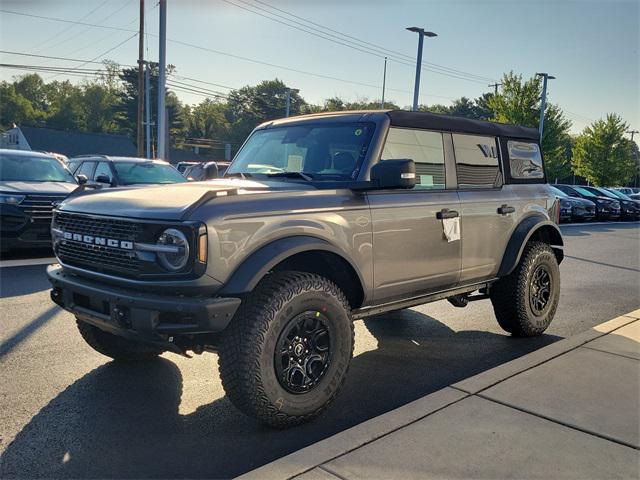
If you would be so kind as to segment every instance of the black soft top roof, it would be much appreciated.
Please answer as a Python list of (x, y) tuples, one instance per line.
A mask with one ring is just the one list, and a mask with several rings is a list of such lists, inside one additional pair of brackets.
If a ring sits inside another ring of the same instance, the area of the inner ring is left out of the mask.
[(498, 136), (539, 141), (539, 134), (537, 129), (515, 125), (484, 121), (454, 116), (422, 112), (416, 112), (397, 110), (391, 110), (386, 113), (390, 117), (391, 125), (410, 128), (418, 128), (474, 134)]

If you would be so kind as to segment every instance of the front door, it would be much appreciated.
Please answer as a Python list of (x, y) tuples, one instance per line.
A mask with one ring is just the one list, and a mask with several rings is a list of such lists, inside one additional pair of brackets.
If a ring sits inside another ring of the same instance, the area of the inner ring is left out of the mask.
[(374, 301), (379, 303), (401, 297), (441, 290), (454, 286), (458, 283), (461, 260), (461, 240), (448, 241), (443, 230), (442, 211), (447, 216), (455, 216), (460, 206), (457, 191), (447, 189), (443, 135), (438, 132), (391, 127), (380, 161), (395, 159), (412, 159), (416, 165), (417, 186), (410, 190), (387, 190), (369, 192), (368, 196), (371, 212), (373, 235), (374, 279), (375, 288)]

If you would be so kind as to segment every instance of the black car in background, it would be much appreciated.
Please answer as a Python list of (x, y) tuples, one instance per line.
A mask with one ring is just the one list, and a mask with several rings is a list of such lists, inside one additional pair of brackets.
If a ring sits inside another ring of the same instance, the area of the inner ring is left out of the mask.
[(214, 179), (222, 177), (231, 162), (203, 162), (198, 164), (188, 167), (183, 174), (189, 181), (202, 181)]
[(594, 202), (596, 206), (596, 218), (600, 220), (615, 219), (620, 218), (620, 202), (605, 195), (592, 193), (581, 186), (555, 184), (554, 186), (571, 197), (582, 198)]
[(621, 206), (621, 218), (629, 220), (634, 220), (640, 217), (640, 202), (627, 197), (622, 194), (616, 194), (619, 192), (613, 192), (606, 188), (600, 187), (582, 187), (596, 194), (602, 194), (619, 201)]
[(53, 155), (29, 151), (10, 150), (0, 149), (0, 248), (2, 252), (18, 248), (46, 247), (51, 245), (50, 226), (54, 206), (65, 198), (79, 186), (70, 171)]
[(561, 190), (553, 186), (549, 186), (553, 192), (560, 200), (561, 211), (560, 220), (563, 221), (563, 204), (570, 206), (569, 220), (573, 221), (582, 222), (590, 221), (596, 217), (596, 204), (592, 201), (577, 197), (572, 197)]
[(144, 158), (128, 157), (117, 157), (97, 155), (70, 158), (67, 164), (72, 173), (82, 182), (89, 181), (104, 187), (134, 186), (177, 183), (187, 181), (170, 163), (160, 160), (153, 160)]

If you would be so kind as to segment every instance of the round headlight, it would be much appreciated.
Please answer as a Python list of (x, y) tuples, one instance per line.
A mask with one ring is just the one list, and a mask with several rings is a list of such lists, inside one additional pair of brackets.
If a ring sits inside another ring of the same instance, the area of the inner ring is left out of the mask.
[(189, 257), (189, 244), (185, 235), (181, 231), (171, 228), (163, 232), (158, 239), (157, 245), (168, 247), (162, 251), (156, 252), (160, 263), (165, 269), (172, 271), (177, 271), (183, 268), (187, 264)]

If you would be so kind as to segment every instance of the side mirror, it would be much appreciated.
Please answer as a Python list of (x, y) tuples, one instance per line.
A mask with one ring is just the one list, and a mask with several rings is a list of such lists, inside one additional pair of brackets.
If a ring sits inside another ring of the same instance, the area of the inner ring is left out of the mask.
[(407, 159), (396, 159), (392, 160), (382, 160), (371, 168), (370, 177), (373, 182), (377, 184), (378, 188), (383, 189), (410, 189), (415, 187), (416, 181), (415, 164), (413, 160)]
[(76, 174), (76, 179), (79, 185), (86, 185), (86, 184), (88, 181), (88, 179), (86, 175), (82, 174), (78, 174), (77, 176)]
[(107, 184), (111, 185), (112, 183), (110, 178), (106, 175), (98, 175), (95, 179), (96, 182), (100, 183)]

